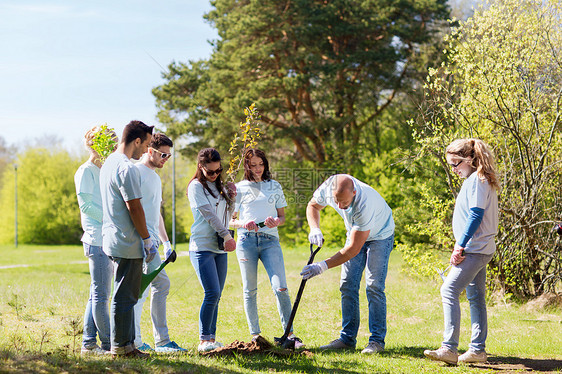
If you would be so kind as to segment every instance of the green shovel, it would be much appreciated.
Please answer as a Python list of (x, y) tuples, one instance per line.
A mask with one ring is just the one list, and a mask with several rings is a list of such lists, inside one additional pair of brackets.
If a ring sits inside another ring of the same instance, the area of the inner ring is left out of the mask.
[(152, 272), (148, 274), (144, 274), (142, 275), (140, 291), (139, 296), (140, 299), (141, 297), (144, 292), (149, 285), (154, 279), (169, 262), (175, 262), (177, 255), (175, 251), (175, 250), (171, 252), (171, 253), (159, 267)]

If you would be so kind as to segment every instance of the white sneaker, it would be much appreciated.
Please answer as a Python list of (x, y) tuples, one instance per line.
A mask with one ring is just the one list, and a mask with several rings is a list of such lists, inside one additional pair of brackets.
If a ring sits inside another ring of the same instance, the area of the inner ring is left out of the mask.
[(84, 355), (102, 355), (111, 354), (111, 352), (109, 351), (107, 351), (101, 348), (96, 344), (96, 345), (90, 348), (85, 348), (87, 347), (82, 346), (81, 350), (81, 354)]
[(484, 350), (480, 351), (475, 351), (470, 349), (458, 357), (458, 362), (467, 363), (485, 363), (487, 360), (487, 355), (485, 351)]
[(215, 341), (216, 342), (207, 341), (203, 341), (205, 342), (199, 344), (198, 349), (199, 352), (208, 352), (213, 350), (224, 346), (222, 343)]
[(425, 356), (433, 360), (445, 362), (449, 364), (456, 365), (458, 361), (458, 354), (445, 347), (441, 347), (436, 350), (425, 350), (424, 353)]
[(216, 348), (213, 342), (209, 341), (205, 341), (201, 343), (198, 346), (197, 350), (200, 352), (207, 352), (211, 351)]
[(369, 342), (369, 344), (363, 349), (361, 353), (364, 354), (372, 354), (381, 352), (385, 349), (379, 343), (375, 342)]

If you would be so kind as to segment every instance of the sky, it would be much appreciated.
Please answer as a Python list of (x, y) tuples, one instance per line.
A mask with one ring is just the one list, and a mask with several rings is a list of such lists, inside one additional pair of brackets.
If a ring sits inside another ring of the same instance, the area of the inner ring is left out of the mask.
[(130, 120), (136, 119), (157, 127), (155, 99), (150, 90), (164, 82), (161, 76), (162, 69), (174, 61), (181, 62), (208, 58), (213, 50), (209, 42), (217, 37), (216, 31), (203, 19), (203, 15), (212, 8), (207, 0), (126, 0), (120, 1), (0, 0), (0, 136), (10, 145), (18, 147), (33, 143), (47, 146), (57, 139), (61, 141), (61, 146), (71, 151), (81, 147), (83, 136), (90, 127), (106, 123), (120, 135), (124, 127)]

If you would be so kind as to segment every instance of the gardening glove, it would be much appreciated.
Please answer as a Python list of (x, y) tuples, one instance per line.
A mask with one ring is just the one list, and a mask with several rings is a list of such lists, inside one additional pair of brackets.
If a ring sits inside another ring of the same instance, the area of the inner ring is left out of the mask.
[(314, 245), (321, 247), (323, 244), (324, 240), (323, 235), (320, 229), (321, 228), (312, 228), (308, 236), (309, 242)]
[(557, 233), (558, 235), (562, 236), (562, 223), (559, 223), (555, 225), (552, 231)]
[(319, 262), (308, 265), (305, 266), (301, 272), (300, 275), (302, 275), (304, 280), (307, 280), (315, 276), (319, 275), (329, 268), (326, 262), (327, 261), (321, 261), (323, 262)]
[(146, 263), (148, 263), (152, 261), (158, 253), (158, 248), (154, 242), (152, 240), (150, 236), (148, 237), (143, 239), (143, 247), (145, 255), (145, 259)]
[(171, 254), (173, 250), (171, 245), (170, 241), (167, 241), (163, 243), (163, 246), (165, 255), (165, 259), (167, 259)]

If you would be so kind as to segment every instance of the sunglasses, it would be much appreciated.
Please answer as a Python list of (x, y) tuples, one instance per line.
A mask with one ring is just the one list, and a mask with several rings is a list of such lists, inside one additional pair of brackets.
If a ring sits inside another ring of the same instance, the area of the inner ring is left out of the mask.
[(215, 175), (215, 174), (217, 175), (221, 174), (221, 173), (223, 170), (222, 166), (215, 170), (208, 170), (208, 169), (203, 167), (207, 176), (211, 177)]
[(449, 164), (452, 168), (456, 168), (465, 160), (462, 160), (460, 161), (455, 164)]
[(160, 151), (156, 149), (151, 147), (152, 150), (160, 154), (163, 159), (167, 159), (167, 158), (171, 157), (172, 154), (170, 153), (165, 153)]

